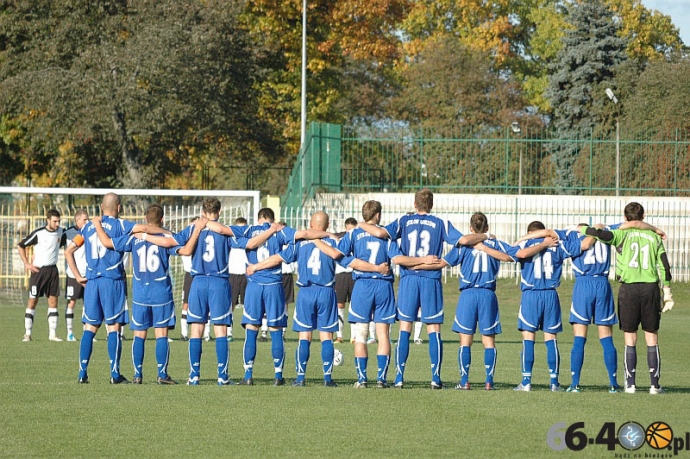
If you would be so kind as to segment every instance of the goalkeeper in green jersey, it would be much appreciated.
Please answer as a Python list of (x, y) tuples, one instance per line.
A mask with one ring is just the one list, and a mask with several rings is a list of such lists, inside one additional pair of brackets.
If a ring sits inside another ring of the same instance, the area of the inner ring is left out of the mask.
[[(643, 326), (647, 348), (647, 358), (651, 380), (650, 394), (659, 394), (665, 391), (659, 386), (660, 360), (658, 345), (658, 332), (660, 321), (660, 313), (670, 311), (674, 305), (670, 287), (671, 276), (669, 263), (661, 236), (652, 230), (629, 229), (608, 231), (585, 226), (580, 229), (583, 234), (594, 237), (617, 248), (616, 277), (622, 284), (619, 291), (618, 308), (620, 327), (624, 332), (626, 393), (635, 393), (635, 372), (637, 360), (636, 347), (638, 326)], [(638, 203), (632, 202), (625, 206), (624, 215), (627, 221), (644, 220), (644, 207)], [(659, 279), (663, 281), (663, 305), (659, 287)]]

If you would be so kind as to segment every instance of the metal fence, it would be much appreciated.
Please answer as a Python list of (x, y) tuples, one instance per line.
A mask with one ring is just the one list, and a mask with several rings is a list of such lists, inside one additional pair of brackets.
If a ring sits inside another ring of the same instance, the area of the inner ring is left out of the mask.
[[(525, 233), (529, 223), (535, 220), (541, 221), (549, 228), (562, 229), (578, 223), (600, 224), (622, 223), (624, 206), (631, 201), (641, 202), (646, 211), (645, 221), (664, 230), (668, 237), (665, 243), (675, 282), (688, 282), (690, 278), (690, 262), (688, 258), (690, 241), (690, 198), (669, 198), (630, 196), (625, 197), (583, 196), (440, 194), (434, 196), (433, 214), (446, 219), (463, 233), (469, 232), (469, 219), (476, 210), (485, 213), (489, 219), (490, 231), (500, 239), (510, 243)], [(382, 224), (387, 224), (405, 213), (414, 211), (414, 194), (372, 193), (362, 194), (326, 193), (318, 195), (300, 208), (281, 208), (281, 217), (296, 228), (306, 227), (313, 212), (321, 209), (330, 215), (331, 231), (344, 231), (344, 220), (350, 216), (360, 220), (362, 204), (370, 199), (381, 201), (383, 207)], [(501, 277), (518, 277), (518, 266), (504, 263), (501, 269)], [(458, 276), (459, 268), (445, 270), (445, 278)], [(572, 271), (568, 262), (563, 276), (572, 277)]]
[(438, 192), (508, 194), (555, 194), (605, 196), (633, 194), (645, 196), (690, 196), (690, 139), (684, 130), (645, 132), (622, 129), (619, 138), (614, 131), (591, 130), (567, 138), (550, 129), (498, 129), (479, 132), (468, 130), (435, 130), (406, 128), (368, 129), (348, 127), (342, 129), (337, 125), (311, 123), (307, 139), (295, 162), (282, 199), (286, 206), (296, 207), (320, 192), (404, 192), (426, 187)]
[[(614, 133), (589, 131), (565, 140), (552, 130), (521, 130), (517, 133), (509, 129), (478, 133), (468, 130), (452, 132), (407, 129), (383, 131), (361, 136), (355, 128), (344, 129), (341, 155), (343, 192), (404, 191), (427, 187), (439, 192), (521, 194), (616, 195), (617, 155), (620, 162), (618, 173), (620, 183), (619, 192), (623, 195), (631, 193), (648, 196), (690, 196), (690, 140), (686, 132), (678, 130), (671, 132), (635, 132), (622, 130), (619, 142)], [(559, 171), (557, 164), (565, 164), (566, 171)]]

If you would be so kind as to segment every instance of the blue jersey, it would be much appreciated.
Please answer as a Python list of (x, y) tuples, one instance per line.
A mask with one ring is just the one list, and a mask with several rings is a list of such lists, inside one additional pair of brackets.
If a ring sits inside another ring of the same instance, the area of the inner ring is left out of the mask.
[[(212, 276), (216, 277), (229, 278), (228, 265), (229, 253), (232, 248), (238, 249), (242, 249), (246, 248), (247, 240), (244, 238), (230, 237), (214, 232), (205, 227), (201, 232), (194, 252), (192, 255), (192, 267), (190, 273), (192, 277), (197, 276)], [(194, 225), (190, 225), (179, 233), (175, 234), (174, 237), (179, 245), (184, 245), (190, 238), (194, 230)]]
[[(280, 231), (270, 236), (268, 240), (258, 248), (246, 251), (248, 263), (255, 264), (281, 251), (285, 245), (295, 242), (295, 230), (286, 226)], [(249, 276), (247, 276), (249, 280), (261, 284), (273, 284), (282, 282), (282, 266), (277, 266), (272, 268), (260, 270)], [(242, 227), (232, 226), (231, 228), (236, 236), (241, 236), (250, 239), (261, 234), (270, 229), (270, 223), (263, 223), (265, 224), (248, 227)]]
[[(385, 240), (376, 237), (359, 228), (355, 228), (347, 232), (340, 241), (337, 249), (347, 257), (341, 263), (348, 268), (355, 258), (368, 262), (374, 265), (379, 265), (383, 263), (388, 263), (396, 257), (402, 255), (397, 243), (389, 239)], [(387, 276), (374, 272), (365, 272), (353, 270), (353, 277), (355, 280), (360, 279), (381, 279), (393, 282), (395, 277), (392, 272)]]
[[(298, 279), (296, 283), (299, 287), (318, 286), (333, 286), (335, 282), (335, 261), (329, 256), (323, 253), (316, 247), (312, 241), (298, 241), (300, 242), (290, 243), (287, 248), (280, 252), (280, 257), (287, 263), (298, 262)], [(333, 247), (337, 247), (337, 242), (331, 238), (324, 238), (323, 242)]]
[[(89, 221), (81, 228), (80, 233), (84, 239), (84, 248), (87, 266), (86, 273), (86, 279), (89, 280), (104, 277), (117, 280), (124, 279), (125, 273), (123, 262), (123, 258), (124, 252), (115, 250), (108, 249), (101, 244), (93, 224)], [(129, 235), (134, 227), (136, 223), (125, 220), (103, 215), (101, 223), (103, 228), (107, 235), (112, 239), (125, 235)]]
[[(548, 290), (557, 288), (560, 284), (562, 273), (562, 267), (565, 259), (580, 255), (581, 251), (579, 238), (569, 237), (567, 239), (559, 241), (558, 246), (545, 249), (539, 253), (530, 258), (517, 260), (521, 263), (521, 290)], [(523, 241), (516, 247), (512, 247), (508, 248), (509, 255), (516, 259), (516, 254), (518, 250), (540, 244), (544, 239), (533, 239), (531, 240)]]
[[(435, 255), (441, 259), (443, 253), (443, 242), (453, 245), (457, 244), (463, 234), (454, 228), (450, 222), (428, 214), (404, 215), (385, 227), (392, 240), (400, 240), (399, 245), (403, 254), (413, 257), (423, 257), (429, 255)], [(412, 274), (422, 277), (441, 279), (441, 270), (424, 270), (416, 271), (400, 266), (400, 273), (401, 277)]]
[(133, 298), (133, 303), (142, 306), (164, 306), (173, 302), (172, 284), (168, 274), (169, 268), (169, 256), (177, 253), (178, 247), (170, 248), (160, 247), (154, 244), (138, 239), (134, 235), (126, 236), (127, 235), (112, 239), (116, 250), (123, 252), (132, 252)]
[[(487, 254), (487, 253), (468, 246), (454, 247), (443, 259), (451, 266), (461, 265), (460, 274), (459, 287), (460, 291), (469, 288), (483, 288), (495, 291), (496, 287), (496, 280), (500, 267), (500, 261)], [(508, 253), (509, 244), (496, 240), (487, 240), (483, 243), (489, 247), (504, 253)]]
[[(575, 277), (587, 276), (596, 277), (608, 277), (610, 266), (610, 252), (611, 248), (607, 245), (597, 240), (593, 246), (579, 255), (572, 258), (572, 266)], [(570, 237), (575, 233), (578, 235), (578, 239), (580, 243), (586, 236), (578, 231), (566, 230), (555, 230), (560, 240), (564, 240)]]

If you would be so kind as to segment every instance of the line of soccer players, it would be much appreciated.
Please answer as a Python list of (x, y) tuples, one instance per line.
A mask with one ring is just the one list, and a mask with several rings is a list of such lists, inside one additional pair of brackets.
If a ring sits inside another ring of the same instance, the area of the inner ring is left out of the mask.
[[(374, 321), (378, 339), (376, 388), (386, 388), (390, 354), (390, 325), (398, 320), (400, 330), (395, 353), (395, 388), (403, 388), (412, 327), (419, 314), (428, 329), (432, 389), (442, 389), (443, 344), (440, 333), (444, 317), (441, 272), (447, 266), (460, 266), (460, 294), (453, 325), (460, 338), (458, 390), (469, 390), (470, 350), (477, 325), (484, 345), (485, 390), (493, 390), (497, 354), (494, 337), (502, 331), (495, 289), (500, 262), (520, 262), (522, 282), (518, 326), (523, 338), (521, 356), (522, 380), (515, 390), (530, 392), (536, 331), (543, 331), (552, 391), (559, 391), (560, 355), (556, 335), (563, 330), (558, 293), (564, 260), (571, 257), (575, 279), (570, 317), (575, 336), (571, 357), (572, 385), (566, 390), (578, 393), (588, 324), (597, 324), (611, 391), (617, 393), (617, 353), (612, 340), (612, 326), (618, 323), (609, 279), (610, 249), (601, 243), (618, 246), (617, 276), (623, 284), (619, 298), (619, 314), (625, 337), (625, 392), (635, 392), (636, 338), (640, 323), (646, 335), (652, 395), (664, 392), (659, 383), (658, 331), (661, 312), (673, 308), (670, 269), (663, 245), (661, 231), (643, 222), (644, 210), (637, 202), (626, 205), (625, 223), (607, 228), (578, 227), (566, 230), (547, 230), (541, 222), (532, 222), (515, 246), (493, 238), (485, 215), (477, 211), (470, 220), (470, 233), (463, 235), (451, 223), (431, 214), (434, 193), (424, 188), (415, 194), (415, 213), (404, 215), (385, 227), (380, 226), (381, 204), (374, 200), (363, 204), (363, 222), (336, 239), (328, 232), (329, 220), (325, 212), (315, 212), (306, 231), (275, 224), (272, 209), (260, 209), (256, 226), (219, 224), (220, 202), (214, 198), (204, 200), (201, 217), (177, 235), (163, 229), (163, 207), (154, 204), (147, 209), (145, 225), (119, 219), (119, 197), (112, 192), (103, 197), (102, 216), (81, 224), (64, 254), (78, 286), (84, 285), (84, 330), (79, 353), (79, 383), (88, 383), (88, 369), (94, 333), (106, 322), (112, 384), (129, 382), (120, 372), (121, 339), (119, 331), (126, 318), (123, 253), (132, 253), (133, 271), (132, 327), (134, 334), (132, 353), (135, 371), (133, 383), (143, 383), (144, 342), (149, 328), (155, 328), (158, 384), (176, 384), (166, 372), (169, 358), (168, 329), (176, 324), (171, 281), (167, 274), (170, 255), (191, 255), (191, 283), (185, 320), (190, 324), (189, 343), (190, 372), (187, 385), (199, 385), (204, 325), (210, 321), (214, 326), (219, 386), (233, 384), (228, 375), (229, 353), (227, 331), (232, 325), (232, 302), (227, 259), (232, 250), (243, 250), (248, 260), (242, 324), (245, 329), (242, 385), (254, 385), (253, 370), (261, 321), (265, 316), (271, 336), (275, 386), (285, 385), (283, 333), (288, 321), (281, 265), (297, 262), (299, 291), (294, 313), (293, 330), (299, 333), (294, 386), (304, 386), (313, 330), (319, 330), (325, 387), (337, 386), (331, 377), (334, 357), (333, 334), (340, 329), (335, 284), (336, 264), (351, 271), (354, 280), (348, 317), (355, 342), (356, 388), (367, 388), (369, 323)], [(50, 339), (57, 341), (56, 251), (66, 240), (59, 228), (59, 215), (49, 214), (47, 226), (32, 233), (19, 244), (20, 255), (32, 274), (24, 340), (29, 342), (37, 297), (49, 294)], [(24, 249), (33, 243), (51, 247), (49, 252), (38, 251), (30, 265)], [(397, 305), (395, 302), (391, 262), (401, 267)], [(83, 249), (86, 264), (80, 267), (74, 253)], [(443, 258), (444, 242), (453, 247)], [(663, 306), (658, 284), (664, 282)]]

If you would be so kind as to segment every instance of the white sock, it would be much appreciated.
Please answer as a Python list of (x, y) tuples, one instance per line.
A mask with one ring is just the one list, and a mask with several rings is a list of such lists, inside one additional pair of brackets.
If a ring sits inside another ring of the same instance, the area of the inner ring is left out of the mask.
[(186, 311), (183, 311), (181, 315), (181, 335), (187, 337), (188, 335), (188, 328), (187, 315)]
[(369, 325), (369, 339), (374, 340), (376, 337), (376, 326), (374, 322), (370, 322)]
[(262, 321), (261, 330), (261, 334), (264, 336), (266, 336), (268, 329), (267, 323), (267, 319), (263, 317)]
[(421, 339), (422, 325), (423, 325), (422, 322), (415, 322), (414, 325), (414, 340), (416, 341)]
[(34, 318), (35, 310), (29, 309), (27, 308), (25, 312), (25, 333), (26, 335), (30, 335), (32, 334), (33, 322)]
[(68, 335), (74, 334), (73, 333), (74, 310), (73, 308), (71, 309), (67, 308), (65, 312), (65, 314), (66, 326)]
[(337, 311), (338, 313), (339, 325), (338, 329), (336, 333), (336, 337), (342, 339), (343, 335), (344, 319), (344, 309), (338, 308)]
[(232, 336), (233, 327), (232, 326), (228, 326), (228, 331), (227, 336)]
[(48, 308), (48, 315), (49, 335), (52, 337), (56, 336), (56, 332), (58, 323), (58, 308)]
[(209, 337), (210, 337), (210, 322), (207, 321), (204, 328), (204, 338)]

